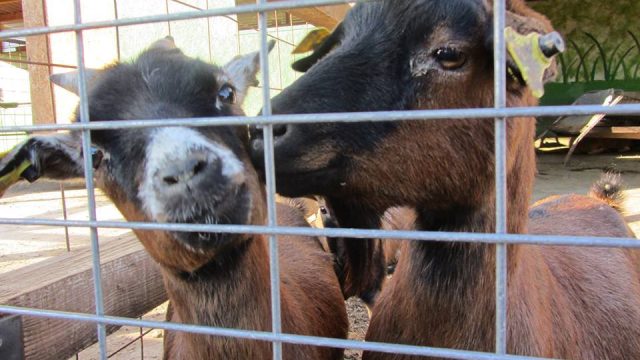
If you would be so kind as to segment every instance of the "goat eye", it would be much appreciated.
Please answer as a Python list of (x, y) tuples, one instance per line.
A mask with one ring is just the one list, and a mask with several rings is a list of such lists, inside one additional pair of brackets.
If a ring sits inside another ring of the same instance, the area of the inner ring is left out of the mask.
[(231, 104), (235, 103), (235, 91), (233, 87), (229, 84), (225, 84), (220, 87), (220, 88), (218, 92), (218, 98), (220, 102), (227, 104)]
[(460, 51), (454, 48), (450, 47), (442, 47), (444, 48), (439, 48), (434, 51), (433, 56), (444, 69), (449, 70), (454, 70), (459, 68), (463, 66), (466, 62), (466, 58), (464, 54)]

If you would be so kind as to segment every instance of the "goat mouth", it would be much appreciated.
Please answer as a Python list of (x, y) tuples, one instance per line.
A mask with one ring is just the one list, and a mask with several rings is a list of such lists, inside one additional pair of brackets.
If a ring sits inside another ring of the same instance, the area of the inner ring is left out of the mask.
[[(244, 225), (249, 221), (251, 209), (251, 199), (247, 187), (243, 184), (234, 191), (226, 192), (224, 196), (218, 199), (207, 199), (196, 206), (185, 207), (181, 209), (177, 209), (173, 211), (174, 215), (170, 217), (170, 222), (174, 223), (208, 225)], [(173, 236), (184, 245), (185, 248), (193, 252), (200, 253), (204, 253), (208, 250), (221, 246), (236, 238), (235, 234), (222, 233), (218, 232), (172, 232)]]

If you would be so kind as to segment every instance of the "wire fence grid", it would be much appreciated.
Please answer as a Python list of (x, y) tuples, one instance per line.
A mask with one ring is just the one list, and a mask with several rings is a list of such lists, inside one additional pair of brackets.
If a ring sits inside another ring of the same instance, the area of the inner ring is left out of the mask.
[[(267, 25), (267, 13), (301, 7), (345, 4), (345, 0), (289, 0), (273, 2), (258, 0), (253, 4), (211, 9), (199, 7), (177, 0), (172, 1), (188, 6), (192, 11), (101, 21), (82, 22), (80, 0), (74, 0), (74, 23), (70, 24), (0, 31), (0, 39), (69, 32), (75, 32), (77, 53), (77, 67), (79, 71), (80, 122), (73, 124), (2, 124), (0, 134), (20, 134), (26, 132), (66, 130), (78, 130), (82, 132), (84, 153), (90, 153), (91, 131), (97, 129), (154, 127), (159, 126), (201, 126), (263, 124), (264, 137), (268, 220), (265, 226), (174, 224), (97, 221), (91, 157), (84, 157), (89, 217), (89, 221), (65, 220), (0, 218), (0, 224), (21, 226), (40, 225), (90, 228), (91, 238), (96, 309), (95, 314), (74, 313), (12, 306), (0, 304), (1, 313), (96, 323), (101, 360), (108, 358), (105, 325), (134, 326), (140, 328), (140, 340), (144, 335), (142, 328), (153, 328), (273, 342), (273, 359), (282, 359), (282, 343), (311, 345), (459, 359), (531, 359), (527, 357), (506, 354), (506, 298), (507, 244), (529, 244), (618, 247), (640, 248), (638, 239), (555, 236), (518, 235), (506, 234), (506, 117), (578, 115), (601, 113), (610, 114), (640, 114), (640, 104), (607, 107), (594, 105), (512, 108), (506, 108), (506, 55), (503, 31), (505, 23), (505, 4), (503, 0), (494, 2), (494, 33), (495, 107), (479, 109), (425, 110), (322, 114), (272, 115), (270, 105), (271, 91), (281, 89), (283, 82), (280, 77), (279, 87), (271, 88), (269, 71), (262, 71), (262, 115), (250, 118), (242, 117), (139, 120), (111, 122), (89, 122), (85, 68), (83, 33), (86, 30), (182, 20), (208, 18), (215, 16), (230, 17), (239, 14), (258, 14), (258, 28), (259, 36), (261, 69), (269, 69), (267, 43), (269, 38), (277, 38), (290, 45), (294, 44), (293, 36), (285, 40), (279, 38), (276, 13), (276, 34), (269, 33)], [(273, 124), (285, 123), (345, 122), (422, 120), (426, 121), (468, 117), (493, 119), (495, 124), (496, 188), (496, 234), (413, 231), (400, 231), (341, 229), (286, 228), (276, 226)], [(493, 353), (315, 337), (282, 333), (281, 322), (277, 236), (294, 235), (364, 238), (390, 238), (416, 241), (477, 242), (496, 244), (496, 347)], [(126, 318), (105, 315), (100, 271), (99, 228), (113, 228), (208, 232), (265, 234), (269, 237), (272, 330), (268, 332), (231, 329)], [(70, 65), (47, 63), (42, 66), (75, 67)]]

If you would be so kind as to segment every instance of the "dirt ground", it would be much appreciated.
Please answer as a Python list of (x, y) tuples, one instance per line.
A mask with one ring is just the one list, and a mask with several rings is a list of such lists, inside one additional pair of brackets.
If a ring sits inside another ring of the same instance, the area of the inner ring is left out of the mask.
[[(538, 161), (538, 170), (533, 201), (550, 195), (568, 193), (586, 193), (593, 182), (598, 179), (603, 169), (613, 169), (620, 172), (626, 185), (625, 216), (636, 236), (640, 238), (640, 153), (592, 155), (574, 155), (568, 167), (562, 167), (563, 154), (540, 154)], [(65, 229), (40, 226), (0, 226), (0, 274), (67, 252)], [(39, 182), (35, 184), (21, 184), (10, 189), (0, 201), (0, 218), (40, 218), (63, 219), (60, 184), (52, 182)], [(143, 341), (139, 341), (140, 329), (125, 327), (109, 337), (108, 350), (113, 359), (160, 359), (162, 352), (162, 330), (143, 329)], [(80, 183), (65, 184), (66, 213), (69, 219), (87, 220), (86, 191)], [(363, 340), (368, 322), (368, 315), (362, 303), (351, 298), (347, 304), (352, 324), (350, 338)], [(120, 220), (121, 215), (102, 193), (97, 193), (98, 220)], [(89, 246), (88, 229), (70, 228), (68, 233), (70, 251)], [(100, 229), (100, 242), (106, 242), (128, 231), (120, 229)], [(144, 319), (163, 320), (165, 307), (161, 306), (144, 316)], [(79, 359), (97, 359), (97, 347), (93, 346), (78, 354)], [(356, 351), (347, 351), (345, 359), (360, 359), (360, 354)]]

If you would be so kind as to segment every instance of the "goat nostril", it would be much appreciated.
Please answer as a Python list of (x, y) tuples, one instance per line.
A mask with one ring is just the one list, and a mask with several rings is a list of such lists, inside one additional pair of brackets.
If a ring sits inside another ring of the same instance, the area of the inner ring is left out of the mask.
[(273, 126), (273, 133), (275, 137), (280, 137), (286, 134), (287, 130), (287, 125), (279, 124)]
[(174, 185), (178, 183), (178, 178), (174, 176), (166, 176), (161, 179), (166, 183), (164, 184), (170, 185)]
[(206, 167), (207, 165), (206, 161), (202, 160), (201, 160), (197, 162), (193, 168), (193, 175), (196, 175), (203, 171)]

